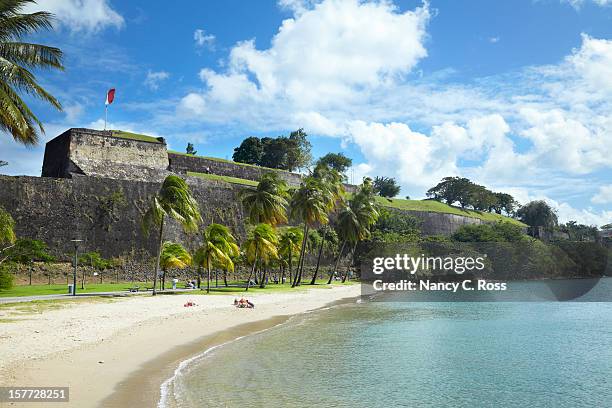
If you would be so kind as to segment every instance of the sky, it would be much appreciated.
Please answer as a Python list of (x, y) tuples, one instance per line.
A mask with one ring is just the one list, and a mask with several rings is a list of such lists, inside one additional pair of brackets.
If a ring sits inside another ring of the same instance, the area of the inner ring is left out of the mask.
[(55, 29), (27, 39), (59, 47), (65, 52), (65, 72), (36, 72), (40, 83), (62, 101), (64, 112), (55, 111), (36, 100), (29, 103), (45, 125), (46, 134), (38, 147), (27, 148), (16, 143), (8, 135), (0, 136), (0, 158), (10, 163), (0, 171), (14, 175), (40, 175), (45, 142), (71, 127), (104, 128), (104, 98), (108, 88), (116, 88), (115, 102), (109, 107), (109, 128), (165, 137), (171, 149), (182, 151), (191, 141), (200, 155), (231, 158), (234, 148), (247, 136), (280, 136), (302, 127), (309, 134), (315, 158), (330, 152), (343, 152), (354, 160), (348, 176), (357, 183), (365, 175), (395, 177), (402, 186), (401, 197), (424, 198), (427, 190), (445, 176), (465, 176), (496, 191), (512, 193), (521, 203), (544, 198), (558, 211), (560, 220), (601, 226), (612, 221), (612, 0), (413, 1), (303, 0), (202, 2), (186, 0), (171, 8), (165, 2), (101, 0), (42, 0), (25, 11), (45, 9), (56, 14)]

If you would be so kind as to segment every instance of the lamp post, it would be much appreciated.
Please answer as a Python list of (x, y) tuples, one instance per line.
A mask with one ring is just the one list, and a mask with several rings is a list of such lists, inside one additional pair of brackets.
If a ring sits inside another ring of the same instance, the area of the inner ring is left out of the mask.
[(78, 249), (79, 243), (83, 241), (79, 239), (74, 239), (70, 241), (73, 242), (75, 247), (74, 265), (73, 278), (73, 282), (72, 295), (76, 297), (76, 290), (77, 274), (78, 254)]

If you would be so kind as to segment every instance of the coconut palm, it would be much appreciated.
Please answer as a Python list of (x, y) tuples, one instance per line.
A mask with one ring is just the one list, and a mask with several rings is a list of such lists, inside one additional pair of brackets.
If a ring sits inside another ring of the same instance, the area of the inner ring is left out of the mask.
[(156, 284), (159, 271), (165, 218), (169, 217), (178, 221), (186, 232), (196, 232), (201, 219), (198, 205), (193, 197), (189, 188), (185, 181), (180, 177), (173, 175), (168, 175), (164, 181), (157, 195), (153, 197), (150, 208), (148, 209), (143, 218), (143, 230), (148, 234), (153, 225), (159, 227), (158, 247), (157, 262), (156, 260), (153, 290), (153, 295), (156, 294)]
[[(343, 184), (343, 176), (336, 170), (322, 163), (318, 163), (313, 172), (313, 176), (317, 181), (327, 200), (328, 216), (344, 203), (344, 196), (345, 192)], [(322, 236), (319, 247), (316, 266), (310, 284), (315, 285), (319, 270), (321, 257), (323, 252), (323, 246), (325, 245), (330, 228), (323, 228), (325, 225), (321, 228)]]
[(44, 133), (44, 128), (41, 122), (29, 108), (19, 94), (24, 94), (45, 101), (61, 112), (62, 108), (59, 101), (38, 84), (31, 69), (54, 69), (63, 70), (62, 61), (62, 53), (60, 49), (53, 47), (21, 41), (22, 37), (31, 37), (41, 30), (52, 29), (53, 15), (47, 12), (39, 12), (28, 14), (21, 13), (24, 7), (35, 2), (30, 0), (5, 0), (0, 3), (0, 129), (10, 133), (16, 141), (28, 145), (33, 145), (37, 143), (40, 133)]
[[(252, 264), (252, 268), (247, 281), (246, 289), (248, 292), (251, 278), (255, 272), (257, 265), (267, 266), (271, 260), (278, 259), (278, 251), (277, 247), (278, 241), (277, 235), (275, 230), (270, 224), (261, 223), (253, 228), (245, 244), (245, 249), (248, 262)], [(265, 287), (265, 278), (266, 270), (264, 267), (264, 274), (260, 282), (260, 287)]]
[[(6, 245), (12, 246), (16, 240), (16, 237), (14, 232), (15, 222), (9, 213), (0, 206), (0, 253), (9, 248), (7, 247), (1, 248)], [(7, 258), (0, 257), (0, 264)]]
[[(328, 196), (318, 180), (311, 176), (304, 178), (299, 188), (292, 195), (290, 207), (291, 209), (291, 217), (303, 223), (303, 236), (308, 238), (308, 232), (311, 227), (328, 223), (328, 213), (330, 209), (330, 200)], [(298, 286), (301, 282), (307, 239), (303, 239), (298, 266), (295, 276), (291, 287)]]
[(183, 269), (192, 264), (192, 258), (188, 251), (181, 245), (173, 242), (168, 241), (163, 243), (160, 256), (159, 264), (163, 272), (163, 276), (161, 281), (163, 290), (165, 287), (165, 278), (167, 270), (171, 268)]
[(198, 248), (194, 257), (196, 264), (200, 267), (205, 267), (207, 271), (207, 293), (210, 293), (211, 268), (219, 268), (226, 272), (234, 270), (234, 263), (232, 258), (237, 257), (240, 251), (235, 239), (227, 227), (223, 225), (212, 223), (202, 232), (203, 241), (202, 245)]
[(253, 224), (266, 223), (273, 226), (286, 223), (287, 221), (286, 208), (288, 204), (287, 199), (288, 195), (286, 182), (279, 177), (277, 173), (270, 172), (263, 175), (255, 189), (251, 188), (246, 188), (240, 192), (240, 197), (249, 221)]
[[(299, 227), (288, 227), (281, 234), (279, 242), (279, 254), (287, 261), (287, 265), (289, 269), (289, 282), (292, 282), (293, 270), (293, 259), (295, 255), (299, 253), (303, 237), (303, 233)], [(282, 283), (284, 276), (284, 272), (280, 282)]]
[[(358, 191), (340, 211), (337, 218), (336, 227), (339, 236), (343, 242), (328, 282), (328, 285), (332, 280), (347, 243), (352, 244), (353, 248), (352, 253), (354, 255), (357, 243), (361, 240), (366, 239), (370, 236), (371, 228), (378, 218), (379, 214), (371, 179), (366, 178)], [(346, 274), (342, 279), (343, 283), (346, 279)]]
[(310, 283), (312, 286), (316, 283), (322, 255), (324, 250), (324, 247), (337, 246), (338, 237), (336, 231), (328, 225), (322, 225), (318, 232), (321, 237), (317, 258), (317, 261), (314, 273)]

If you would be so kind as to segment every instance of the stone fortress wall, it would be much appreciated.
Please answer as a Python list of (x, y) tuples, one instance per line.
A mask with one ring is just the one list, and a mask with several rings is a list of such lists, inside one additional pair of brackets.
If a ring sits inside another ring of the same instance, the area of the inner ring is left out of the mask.
[[(161, 138), (127, 136), (110, 131), (98, 131), (87, 129), (70, 129), (47, 143), (41, 177), (11, 176), (0, 176), (0, 205), (9, 211), (15, 219), (17, 236), (44, 240), (55, 255), (64, 255), (73, 252), (72, 239), (83, 239), (81, 251), (99, 251), (106, 258), (143, 252), (152, 255), (155, 249), (155, 234), (145, 235), (141, 227), (142, 216), (166, 174), (176, 173), (184, 176), (201, 208), (204, 223), (218, 222), (228, 225), (239, 238), (244, 238), (245, 234), (242, 209), (237, 194), (244, 186), (225, 182), (187, 176), (187, 172), (209, 173), (258, 181), (263, 173), (273, 170), (216, 159), (168, 152), (165, 141)], [(421, 220), (421, 230), (426, 235), (450, 235), (463, 225), (484, 222), (475, 218), (442, 213), (406, 211)], [(199, 237), (185, 235), (177, 224), (170, 222), (163, 239), (179, 241), (192, 250), (199, 244)], [(299, 174), (282, 171), (277, 172), (291, 185), (298, 186), (301, 178)]]

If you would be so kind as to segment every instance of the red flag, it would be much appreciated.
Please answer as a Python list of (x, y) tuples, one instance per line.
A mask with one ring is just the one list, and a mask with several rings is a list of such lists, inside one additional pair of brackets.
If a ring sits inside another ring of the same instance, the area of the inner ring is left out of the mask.
[(116, 89), (112, 88), (107, 93), (105, 105), (109, 105), (113, 102), (115, 94), (115, 90)]

